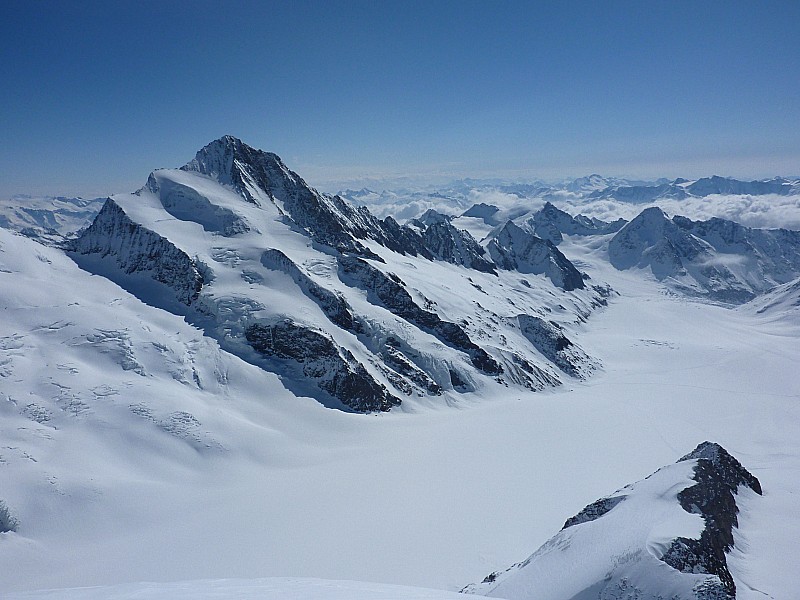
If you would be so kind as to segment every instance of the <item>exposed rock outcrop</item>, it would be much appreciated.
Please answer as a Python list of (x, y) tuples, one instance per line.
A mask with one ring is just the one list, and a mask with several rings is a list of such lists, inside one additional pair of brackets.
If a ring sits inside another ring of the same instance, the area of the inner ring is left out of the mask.
[(343, 252), (379, 259), (377, 255), (364, 246), (361, 240), (371, 239), (396, 252), (430, 257), (418, 235), (390, 219), (379, 221), (364, 207), (356, 208), (338, 196), (325, 195), (312, 188), (298, 175), (289, 169), (276, 154), (255, 149), (231, 136), (225, 136), (201, 149), (193, 160), (181, 169), (189, 171), (196, 171), (217, 179), (220, 183), (231, 186), (247, 200), (256, 204), (272, 202), (297, 225), (304, 230), (317, 242)]
[(401, 404), (400, 399), (390, 394), (382, 384), (378, 383), (347, 349), (338, 347), (332, 339), (323, 333), (306, 327), (288, 320), (276, 323), (254, 323), (245, 330), (245, 338), (254, 350), (265, 356), (292, 361), (301, 365), (303, 375), (347, 406), (358, 412), (386, 411)]
[(204, 278), (194, 260), (164, 237), (132, 221), (112, 199), (108, 199), (90, 227), (68, 245), (68, 249), (79, 254), (97, 254), (101, 256), (112, 256), (121, 270), (126, 274), (144, 273), (171, 289), (176, 299), (185, 305), (189, 305), (197, 298), (204, 282)]
[(367, 291), (371, 302), (381, 305), (394, 314), (412, 323), (421, 329), (435, 335), (440, 341), (469, 355), (474, 366), (485, 373), (493, 375), (502, 373), (503, 369), (488, 353), (473, 342), (461, 326), (441, 319), (437, 314), (423, 309), (417, 305), (398, 279), (383, 273), (362, 259), (351, 256), (339, 256), (338, 261), (342, 280), (349, 284)]
[(488, 251), (497, 267), (507, 270), (517, 270), (523, 273), (543, 274), (549, 278), (554, 285), (568, 291), (585, 288), (583, 276), (568, 259), (550, 242), (525, 231), (509, 220), (490, 242), (488, 246)]
[(485, 257), (486, 251), (467, 231), (458, 229), (452, 225), (449, 218), (430, 209), (419, 219), (412, 222), (420, 230), (422, 239), (426, 247), (434, 257), (440, 260), (484, 272), (495, 273), (495, 265)]
[(577, 525), (595, 520), (601, 517), (610, 511), (620, 503), (625, 500), (626, 496), (622, 495), (603, 498), (597, 500), (583, 509), (576, 515), (568, 519), (561, 530)]
[(534, 234), (557, 245), (563, 241), (563, 234), (584, 236), (614, 233), (623, 227), (626, 222), (623, 218), (612, 222), (605, 222), (595, 218), (590, 218), (583, 215), (572, 216), (556, 207), (551, 202), (546, 202), (543, 208), (538, 211), (530, 220), (533, 226)]
[(737, 508), (735, 497), (740, 486), (748, 487), (758, 494), (763, 494), (760, 482), (723, 448), (715, 443), (703, 442), (695, 450), (683, 457), (679, 461), (697, 460), (693, 479), (698, 483), (681, 491), (678, 496), (681, 505), (686, 512), (701, 514), (706, 526), (698, 540), (681, 537), (674, 540), (661, 559), (674, 568), (687, 573), (708, 573), (718, 576), (729, 598), (735, 598), (736, 588), (727, 565), (726, 554), (734, 547), (733, 528), (738, 526)]
[[(639, 600), (674, 598), (701, 600), (734, 600), (737, 590), (727, 564), (726, 554), (734, 547), (733, 528), (738, 526), (736, 496), (745, 487), (760, 495), (762, 491), (758, 480), (718, 444), (705, 442), (674, 464), (662, 468), (643, 480), (592, 503), (566, 521), (562, 530), (527, 559), (503, 571), (494, 571), (480, 583), (467, 586), (464, 592), (517, 600), (544, 597), (560, 600), (579, 598), (635, 598)], [(670, 541), (669, 531), (678, 532)], [(663, 569), (664, 562), (672, 569)]]
[(565, 336), (562, 328), (553, 322), (547, 321), (539, 317), (524, 314), (517, 317), (520, 330), (536, 349), (568, 375), (578, 378), (584, 378), (594, 371), (595, 367), (594, 363), (585, 352)]

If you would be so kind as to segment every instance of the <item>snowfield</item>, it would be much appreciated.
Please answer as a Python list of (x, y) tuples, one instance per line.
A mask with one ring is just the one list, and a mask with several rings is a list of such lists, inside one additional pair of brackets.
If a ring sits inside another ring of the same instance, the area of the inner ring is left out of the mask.
[[(677, 295), (643, 269), (616, 270), (607, 260), (610, 236), (565, 236), (558, 249), (595, 283), (607, 283), (618, 293), (581, 323), (570, 306), (557, 318), (595, 364), (586, 379), (559, 375), (562, 385), (536, 391), (478, 380), (472, 390), (432, 397), (412, 395), (390, 412), (359, 414), (328, 407), (259, 366), (219, 334), (211, 337), (179, 315), (146, 303), (107, 278), (81, 269), (63, 252), (0, 228), (0, 499), (8, 514), (0, 538), (0, 594), (7, 598), (347, 598), (443, 600), (463, 588), (528, 557), (586, 505), (673, 463), (706, 439), (721, 444), (761, 481), (763, 497), (743, 489), (737, 497), (739, 525), (728, 561), (739, 599), (794, 598), (800, 585), (796, 564), (800, 489), (800, 352), (796, 284), (782, 286), (771, 298), (735, 309)], [(217, 270), (217, 287), (243, 294), (258, 287), (263, 310), (294, 305), (316, 323), (321, 314), (286, 274), (264, 269), (256, 236), (244, 233), (238, 246), (208, 229), (240, 225), (229, 213), (209, 207), (183, 189), (192, 202), (193, 223), (167, 220), (150, 195), (124, 206)], [(548, 302), (555, 312), (560, 300), (537, 283), (529, 298), (508, 272), (499, 277), (469, 271), (473, 285), (465, 285), (462, 266), (397, 257), (369, 244), (412, 289), (422, 289), (444, 315), (466, 313), (477, 301), (500, 313), (516, 302)], [(691, 535), (700, 518), (663, 499), (627, 507), (632, 512), (609, 531), (633, 524), (658, 569), (670, 569), (656, 556), (671, 535)], [(362, 292), (336, 287), (377, 327), (404, 327), (390, 313), (370, 308)], [(299, 233), (288, 230), (272, 243), (302, 263), (309, 245)], [(569, 564), (588, 564), (608, 539), (574, 542)], [(407, 338), (441, 360), (456, 361), (454, 350), (409, 330)], [(338, 340), (380, 377), (357, 338), (341, 333)], [(238, 261), (271, 286), (219, 268), (226, 261)], [(250, 227), (267, 229), (251, 206), (236, 210)], [(204, 255), (210, 242), (224, 240), (237, 254)], [(334, 268), (329, 257), (307, 272), (319, 282)], [(143, 280), (131, 289), (150, 299)], [(179, 188), (179, 176), (161, 182)], [(82, 265), (101, 272), (100, 262)]]

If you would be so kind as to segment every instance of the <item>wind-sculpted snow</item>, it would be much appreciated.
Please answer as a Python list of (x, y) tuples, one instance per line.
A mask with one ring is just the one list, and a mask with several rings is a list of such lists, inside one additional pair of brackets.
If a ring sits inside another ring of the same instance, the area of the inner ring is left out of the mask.
[(800, 232), (785, 230), (761, 230), (744, 227), (734, 222), (716, 218), (705, 221), (695, 221), (679, 216), (669, 218), (659, 209), (654, 207), (646, 209), (617, 233), (609, 242), (608, 251), (611, 263), (618, 269), (649, 268), (657, 280), (667, 280), (677, 289), (696, 295), (704, 295), (715, 300), (733, 304), (745, 302), (776, 285), (790, 281), (800, 275)]
[(489, 243), (488, 248), (489, 253), (494, 261), (500, 268), (508, 270), (517, 270), (523, 273), (545, 274), (554, 285), (568, 291), (585, 288), (582, 275), (575, 267), (550, 241), (544, 240), (523, 230), (512, 222), (508, 221)]
[(784, 321), (788, 324), (800, 325), (800, 288), (800, 277), (777, 287), (757, 297), (740, 308), (747, 311), (770, 318)]
[(274, 577), (247, 579), (204, 579), (188, 581), (150, 582), (51, 590), (9, 595), (6, 600), (222, 600), (435, 600), (464, 600), (458, 593), (433, 589), (376, 583), (296, 577)]
[(250, 227), (243, 218), (227, 208), (212, 204), (210, 200), (189, 186), (181, 184), (168, 178), (159, 177), (157, 173), (152, 173), (148, 179), (147, 188), (150, 192), (158, 194), (166, 211), (177, 219), (196, 222), (202, 226), (204, 230), (219, 233), (225, 236), (231, 236), (249, 231)]
[(563, 529), (527, 559), (502, 572), (491, 573), (481, 583), (467, 586), (464, 592), (514, 600), (577, 600), (632, 598), (639, 600), (685, 599), (704, 600), (734, 600), (737, 588), (727, 566), (726, 555), (734, 546), (733, 528), (738, 526), (736, 496), (743, 486), (761, 495), (759, 481), (718, 444), (704, 442), (673, 465), (664, 467), (643, 480), (596, 501), (565, 522)]
[(69, 245), (69, 250), (81, 255), (96, 254), (102, 257), (111, 256), (122, 271), (127, 274), (138, 273), (147, 274), (173, 291), (175, 298), (183, 304), (189, 305), (197, 298), (204, 282), (204, 278), (195, 262), (166, 238), (132, 221), (118, 204), (109, 198), (90, 227)]

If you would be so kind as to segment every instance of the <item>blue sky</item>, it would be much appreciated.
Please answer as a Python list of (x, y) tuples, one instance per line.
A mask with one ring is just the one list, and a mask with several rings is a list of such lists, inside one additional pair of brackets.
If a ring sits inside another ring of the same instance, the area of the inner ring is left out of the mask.
[(252, 145), (275, 152), (310, 182), (324, 188), (362, 178), (407, 176), (422, 179), (495, 175), (512, 178), (575, 176), (596, 172), (618, 176), (668, 177), (718, 174), (751, 177), (800, 173), (800, 2), (646, 2), (386, 2), (164, 2), (44, 2), (5, 0), (0, 5), (0, 196), (18, 193), (103, 195), (138, 188), (153, 168), (180, 166), (207, 142), (230, 132)]

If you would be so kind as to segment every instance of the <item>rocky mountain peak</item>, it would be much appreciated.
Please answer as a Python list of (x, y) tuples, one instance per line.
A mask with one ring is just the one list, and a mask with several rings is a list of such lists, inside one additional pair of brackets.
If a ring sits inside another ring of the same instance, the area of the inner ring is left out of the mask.
[(249, 201), (258, 204), (263, 191), (271, 199), (280, 191), (290, 191), (297, 188), (308, 188), (306, 183), (286, 166), (278, 155), (253, 148), (234, 136), (226, 135), (210, 143), (198, 151), (194, 159), (182, 167), (181, 170), (198, 172), (211, 177), (223, 184), (232, 186)]
[(544, 274), (557, 286), (567, 291), (584, 288), (583, 276), (572, 263), (549, 240), (545, 240), (521, 228), (509, 220), (489, 243), (487, 249), (495, 264), (502, 269), (519, 271), (525, 273)]

